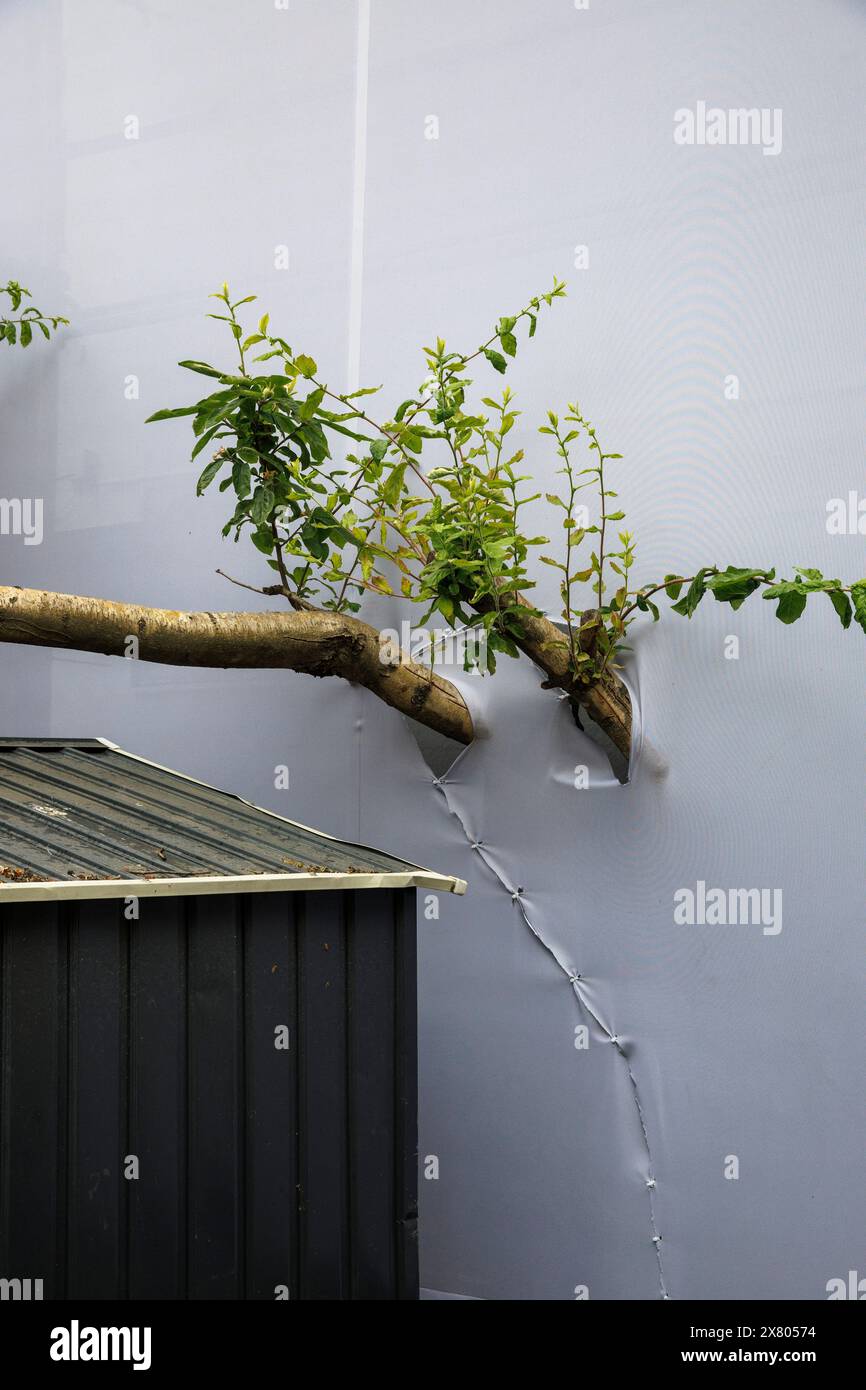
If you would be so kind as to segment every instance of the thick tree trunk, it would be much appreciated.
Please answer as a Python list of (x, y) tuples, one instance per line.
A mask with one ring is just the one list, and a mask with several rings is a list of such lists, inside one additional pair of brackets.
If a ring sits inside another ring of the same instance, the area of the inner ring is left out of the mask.
[(391, 706), (415, 720), (466, 745), (474, 738), (471, 718), (460, 692), (447, 680), (403, 656), (384, 660), (377, 630), (355, 618), (321, 611), (189, 613), (0, 585), (0, 642), (94, 652), (170, 665), (227, 668), (281, 668), (319, 676), (336, 676), (361, 684)]

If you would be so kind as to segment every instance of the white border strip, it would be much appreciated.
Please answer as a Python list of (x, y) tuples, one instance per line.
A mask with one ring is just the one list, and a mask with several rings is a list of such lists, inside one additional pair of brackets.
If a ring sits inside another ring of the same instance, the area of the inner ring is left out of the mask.
[(220, 876), (144, 879), (72, 880), (0, 884), (0, 906), (5, 902), (145, 898), (298, 891), (421, 888), (464, 894), (467, 886), (464, 880), (447, 877), (423, 870), (402, 873), (336, 873)]
[(368, 88), (369, 83), (370, 11), (371, 0), (358, 0), (354, 168), (354, 175), (350, 279), (350, 298), (348, 323), (347, 390), (354, 391), (360, 387), (365, 213), (366, 185)]

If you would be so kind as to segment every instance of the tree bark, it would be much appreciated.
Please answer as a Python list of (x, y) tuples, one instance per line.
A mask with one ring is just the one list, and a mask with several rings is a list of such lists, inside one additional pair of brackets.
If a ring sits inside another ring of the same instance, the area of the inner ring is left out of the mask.
[(275, 612), (187, 613), (77, 596), (0, 585), (0, 642), (85, 651), (122, 657), (133, 654), (148, 662), (191, 667), (288, 669), (321, 677), (336, 676), (363, 685), (385, 702), (415, 720), (467, 745), (474, 737), (471, 716), (460, 692), (447, 680), (400, 654), (384, 660), (377, 630), (356, 618), (320, 610)]
[[(123, 657), (130, 651), (129, 638), (136, 638), (138, 659), (169, 665), (237, 669), (288, 669), (317, 676), (336, 676), (361, 684), (385, 702), (415, 720), (466, 745), (474, 738), (471, 716), (459, 690), (446, 679), (400, 654), (388, 660), (376, 629), (358, 619), (321, 610), (212, 613), (189, 613), (0, 585), (0, 642), (86, 651)], [(548, 683), (559, 688), (603, 730), (627, 760), (630, 754), (632, 713), (628, 690), (611, 669), (588, 689), (573, 684), (562, 632), (546, 618), (525, 614), (524, 635), (516, 644), (545, 673)]]
[[(593, 684), (584, 687), (576, 683), (569, 668), (569, 654), (566, 637), (550, 620), (527, 611), (521, 615), (523, 637), (514, 637), (515, 645), (546, 674), (545, 686), (561, 688), (567, 695), (576, 711), (584, 711), (604, 731), (628, 762), (630, 756), (632, 729), (632, 708), (628, 690), (615, 672), (609, 669)], [(477, 604), (478, 612), (490, 611), (492, 600)], [(528, 610), (533, 606), (519, 594), (516, 601)], [(595, 609), (583, 614), (584, 623), (594, 615)]]
[[(586, 687), (574, 685), (568, 665), (568, 650), (564, 643), (564, 634), (548, 619), (527, 614), (523, 615), (524, 637), (515, 640), (517, 645), (546, 675), (550, 684), (560, 688), (568, 694), (573, 704), (586, 711), (590, 718), (603, 730), (626, 759), (630, 756), (632, 729), (632, 708), (628, 690), (614, 671), (608, 669), (596, 683)], [(591, 615), (583, 614), (584, 621)]]

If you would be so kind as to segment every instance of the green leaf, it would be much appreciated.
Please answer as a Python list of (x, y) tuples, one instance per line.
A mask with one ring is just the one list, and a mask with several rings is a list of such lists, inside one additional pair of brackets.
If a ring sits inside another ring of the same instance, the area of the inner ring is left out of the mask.
[(636, 601), (639, 610), (644, 612), (648, 611), (651, 612), (654, 622), (658, 622), (660, 617), (659, 609), (653, 601), (646, 597), (638, 594)]
[(310, 393), (310, 395), (301, 403), (298, 413), (300, 418), (305, 421), (311, 420), (315, 414), (323, 399), (325, 394), (325, 386), (320, 386)]
[(729, 566), (723, 572), (710, 576), (706, 581), (706, 588), (712, 592), (717, 601), (730, 603), (733, 609), (737, 609), (744, 601), (760, 584), (763, 579), (774, 577), (772, 571), (743, 569)]
[(352, 400), (377, 393), (383, 388), (381, 386), (362, 388), (348, 394), (345, 398), (347, 400)]
[(257, 526), (262, 526), (269, 517), (274, 505), (274, 496), (272, 488), (265, 483), (256, 488), (253, 498), (251, 510), (251, 516)]
[(220, 470), (225, 461), (223, 457), (218, 457), (210, 461), (199, 477), (196, 488), (196, 494), (200, 497)]
[(763, 599), (778, 599), (778, 604), (775, 616), (782, 622), (789, 625), (796, 621), (801, 615), (806, 605), (808, 591), (798, 581), (784, 581), (765, 589)]
[(712, 571), (707, 568), (702, 568), (693, 579), (685, 596), (672, 606), (672, 610), (690, 619), (704, 595), (706, 588), (706, 575)]
[(30, 343), (32, 339), (32, 328), (30, 322), (25, 319), (20, 326), (20, 345), (26, 348)]
[(455, 615), (455, 608), (454, 601), (450, 598), (440, 594), (436, 606), (449, 623), (452, 623)]
[(242, 499), (249, 496), (251, 489), (251, 471), (248, 463), (239, 457), (233, 465), (232, 474), (232, 480), (237, 496)]
[(251, 537), (254, 544), (258, 550), (267, 555), (272, 555), (274, 548), (274, 541), (272, 533), (268, 529), (258, 528), (251, 532)]
[(237, 449), (236, 454), (238, 458), (251, 467), (256, 467), (259, 463), (259, 453), (253, 448), (244, 446)]
[(858, 624), (866, 633), (866, 579), (855, 582), (851, 587), (851, 599), (853, 604), (854, 618)]
[(168, 419), (197, 414), (199, 408), (197, 404), (193, 406), (173, 409), (163, 409), (159, 410), (146, 419), (145, 423), (157, 422)]
[(504, 373), (507, 369), (507, 361), (501, 354), (488, 348), (484, 350), (484, 355), (497, 372)]
[(294, 358), (293, 365), (299, 374), (307, 378), (311, 378), (315, 376), (318, 370), (316, 361), (307, 355), (302, 354)]
[(394, 420), (397, 422), (401, 422), (410, 406), (414, 405), (415, 401), (411, 399), (407, 399), (400, 404), (394, 416)]
[(517, 350), (517, 342), (514, 334), (510, 331), (505, 331), (499, 334), (499, 340), (504, 351), (508, 356), (515, 357)]
[(529, 313), (530, 325), (528, 336), (530, 338), (534, 337), (537, 325), (537, 317), (535, 314)]
[(212, 367), (205, 363), (194, 360), (185, 360), (178, 363), (179, 366), (190, 370), (216, 379), (221, 379), (224, 374), (220, 371)]
[(399, 501), (407, 464), (403, 463), (393, 468), (383, 487), (383, 499), (389, 507), (396, 507)]
[(196, 444), (191, 454), (191, 462), (197, 457), (215, 436), (220, 428), (220, 423), (217, 423), (207, 430), (201, 437)]
[(664, 582), (666, 594), (674, 600), (678, 599), (684, 580), (679, 576), (670, 574), (665, 576)]
[(849, 628), (851, 621), (852, 611), (851, 604), (847, 595), (841, 588), (827, 590), (828, 596), (842, 624), (843, 628)]

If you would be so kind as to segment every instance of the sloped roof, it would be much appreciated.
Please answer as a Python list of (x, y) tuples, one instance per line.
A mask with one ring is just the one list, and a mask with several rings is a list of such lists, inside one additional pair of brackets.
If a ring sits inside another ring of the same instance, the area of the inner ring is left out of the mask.
[(421, 887), (463, 893), (464, 881), (432, 872), (383, 852), (335, 839), (220, 790), (128, 753), (104, 739), (0, 739), (0, 901), (327, 889)]

